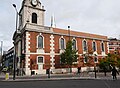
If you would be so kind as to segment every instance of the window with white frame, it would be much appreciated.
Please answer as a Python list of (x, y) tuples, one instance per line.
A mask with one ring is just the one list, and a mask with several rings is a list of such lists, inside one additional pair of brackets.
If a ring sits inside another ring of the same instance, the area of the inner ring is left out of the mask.
[(73, 39), (73, 49), (76, 50), (76, 41), (77, 40)]
[(42, 36), (38, 36), (38, 48), (43, 48), (43, 37)]
[(96, 51), (96, 42), (93, 42), (93, 51)]
[(62, 37), (60, 40), (60, 47), (61, 49), (65, 49), (65, 41)]
[(87, 51), (87, 43), (84, 39), (83, 44), (83, 51)]
[(37, 63), (39, 64), (43, 64), (44, 62), (44, 58), (40, 56), (38, 57), (37, 58)]
[(101, 48), (102, 52), (105, 52), (105, 49), (103, 41), (101, 44)]

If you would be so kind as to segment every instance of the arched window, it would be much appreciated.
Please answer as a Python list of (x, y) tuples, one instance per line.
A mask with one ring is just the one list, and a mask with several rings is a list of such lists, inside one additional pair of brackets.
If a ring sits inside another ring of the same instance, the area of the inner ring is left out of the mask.
[(43, 48), (43, 38), (44, 37), (40, 36), (38, 38), (38, 48)]
[(76, 50), (76, 41), (77, 40), (73, 39), (73, 49)]
[(37, 25), (37, 14), (36, 13), (32, 13), (32, 23), (36, 23)]
[(96, 44), (97, 43), (93, 42), (93, 51), (96, 51)]
[(83, 44), (83, 51), (87, 51), (87, 43), (84, 39)]
[(65, 42), (63, 38), (61, 38), (60, 41), (60, 47), (61, 49), (65, 49)]
[(103, 53), (105, 50), (103, 41), (101, 44), (101, 49)]

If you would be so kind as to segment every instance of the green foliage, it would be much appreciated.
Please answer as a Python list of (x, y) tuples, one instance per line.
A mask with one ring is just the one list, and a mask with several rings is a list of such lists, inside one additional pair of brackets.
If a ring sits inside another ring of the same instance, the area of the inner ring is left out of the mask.
[(68, 41), (66, 47), (65, 51), (60, 55), (61, 59), (61, 64), (64, 65), (68, 65), (70, 68), (72, 66), (73, 62), (76, 62), (78, 57), (78, 55), (76, 53), (79, 51), (72, 49), (72, 45), (73, 45), (72, 41)]
[(104, 70), (105, 69), (110, 70), (111, 68), (111, 66), (116, 66), (120, 68), (120, 60), (119, 55), (115, 54), (108, 54), (106, 58), (100, 60), (99, 67)]
[(117, 66), (120, 70), (120, 55), (118, 55), (117, 58)]
[[(91, 63), (94, 58), (92, 55), (93, 55), (93, 51), (88, 47), (88, 51), (84, 54), (82, 55), (84, 60), (86, 57), (87, 61), (87, 62), (85, 63), (83, 63), (89, 67), (94, 64)], [(95, 56), (96, 56), (96, 55), (95, 54)]]
[(107, 58), (105, 61), (105, 59), (101, 59), (103, 60), (100, 60), (99, 67), (103, 70), (110, 70), (110, 64)]

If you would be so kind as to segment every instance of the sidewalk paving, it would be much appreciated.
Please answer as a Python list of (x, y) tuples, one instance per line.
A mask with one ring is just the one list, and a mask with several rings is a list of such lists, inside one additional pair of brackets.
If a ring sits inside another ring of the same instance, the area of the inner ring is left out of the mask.
[[(5, 80), (5, 75), (0, 76), (1, 80), (0, 81), (4, 82), (8, 81), (6, 82), (15, 82), (20, 81), (18, 82), (22, 82), (26, 81), (24, 82), (31, 81), (50, 81), (54, 80), (52, 81), (57, 80), (112, 80), (112, 77), (110, 73), (107, 73), (107, 76), (104, 76), (104, 73), (97, 73), (97, 78), (95, 78), (94, 73), (95, 72), (90, 72), (92, 73), (81, 73), (80, 75), (72, 73), (66, 74), (51, 74), (51, 76), (52, 77), (48, 78), (48, 75), (40, 75), (26, 76), (16, 76), (16, 80), (13, 80), (12, 78), (13, 76), (8, 77), (11, 78), (9, 80)], [(120, 79), (120, 75), (118, 75), (117, 78)]]

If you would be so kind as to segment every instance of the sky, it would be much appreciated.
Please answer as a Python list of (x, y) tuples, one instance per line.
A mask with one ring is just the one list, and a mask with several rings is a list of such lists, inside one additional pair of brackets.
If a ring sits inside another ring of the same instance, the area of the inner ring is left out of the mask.
[[(45, 24), (46, 26), (50, 26), (51, 22), (50, 23), (51, 17), (54, 14), (55, 19), (56, 27), (59, 28), (67, 29), (68, 26), (71, 26), (71, 30), (89, 33), (107, 36), (109, 37), (120, 38), (120, 16), (120, 0), (40, 0), (46, 11), (45, 14)], [(7, 50), (11, 48), (13, 45), (13, 39), (12, 41), (13, 34), (15, 30), (15, 23), (16, 17), (15, 19), (16, 13), (15, 15), (15, 10), (12, 5), (13, 3), (16, 4), (18, 11), (20, 10), (22, 0), (0, 0), (0, 41), (3, 41), (3, 50)]]

